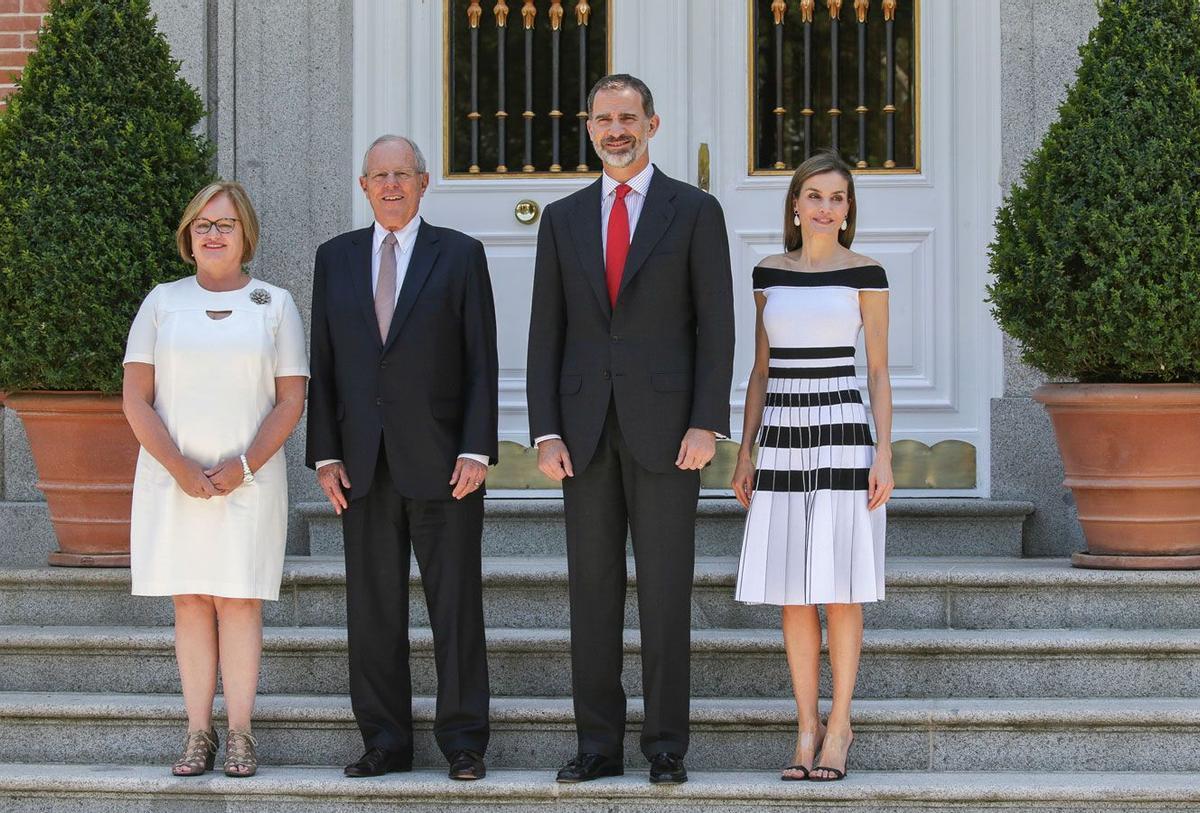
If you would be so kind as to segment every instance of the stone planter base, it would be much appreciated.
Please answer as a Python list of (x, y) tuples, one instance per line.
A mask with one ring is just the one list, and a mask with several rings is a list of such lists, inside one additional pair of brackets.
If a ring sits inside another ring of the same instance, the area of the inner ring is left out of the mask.
[(126, 568), (130, 566), (130, 557), (129, 553), (119, 554), (90, 554), (68, 553), (56, 551), (49, 555), (48, 562), (51, 566), (74, 567), (103, 567)]
[(1187, 570), (1200, 569), (1200, 556), (1188, 555), (1147, 556), (1129, 555), (1109, 555), (1078, 552), (1071, 556), (1072, 565), (1079, 568), (1100, 569), (1145, 570)]

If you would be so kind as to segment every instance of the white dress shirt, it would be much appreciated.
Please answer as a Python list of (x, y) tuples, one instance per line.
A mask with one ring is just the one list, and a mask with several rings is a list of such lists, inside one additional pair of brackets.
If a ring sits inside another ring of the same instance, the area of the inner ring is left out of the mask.
[[(396, 256), (396, 270), (395, 301), (397, 302), (411, 257), (416, 238), (422, 220), (418, 215), (402, 228), (393, 233), (397, 242), (393, 249)], [(371, 260), (371, 273), (372, 295), (377, 290), (382, 251), (387, 250), (384, 241), (389, 231), (376, 221), (374, 225)], [(463, 452), (458, 457), (473, 460), (485, 466), (489, 466), (489, 455)], [(342, 462), (339, 458), (316, 461), (317, 470), (330, 463)]]
[[(625, 183), (631, 187), (624, 200), (627, 210), (630, 236), (632, 240), (651, 180), (654, 169), (653, 164), (648, 164), (641, 172)], [(616, 199), (615, 191), (620, 182), (603, 173), (601, 180), (602, 184), (601, 221), (602, 255), (607, 257), (607, 242), (609, 218)]]
[[(654, 170), (653, 164), (648, 164), (644, 169), (626, 183), (631, 187), (624, 199), (627, 210), (631, 242), (645, 200)], [(602, 256), (607, 257), (607, 242), (609, 218), (616, 199), (615, 190), (622, 182), (614, 179), (604, 171), (601, 180), (601, 224)], [(543, 441), (550, 439), (562, 439), (560, 434), (548, 434), (535, 439), (534, 443), (535, 447)]]

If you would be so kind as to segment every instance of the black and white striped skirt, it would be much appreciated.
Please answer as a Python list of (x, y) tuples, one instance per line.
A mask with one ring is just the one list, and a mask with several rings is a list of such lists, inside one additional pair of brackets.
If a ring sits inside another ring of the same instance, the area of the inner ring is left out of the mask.
[(772, 348), (768, 387), (761, 428), (753, 496), (746, 523), (735, 597), (741, 602), (781, 605), (873, 602), (884, 598), (885, 507), (867, 510), (868, 478), (874, 455), (872, 435), (855, 375), (853, 347), (834, 348)]

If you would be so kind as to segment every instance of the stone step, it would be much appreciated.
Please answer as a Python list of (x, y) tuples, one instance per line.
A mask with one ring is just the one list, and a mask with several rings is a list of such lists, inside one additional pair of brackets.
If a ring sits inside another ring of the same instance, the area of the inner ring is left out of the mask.
[[(1200, 697), (1200, 630), (942, 630), (869, 630), (865, 637), (857, 695), (864, 698), (927, 697)], [(170, 627), (0, 627), (0, 691), (179, 692)], [(790, 685), (779, 631), (711, 629), (692, 632), (692, 695), (696, 697), (789, 697)], [(264, 637), (261, 692), (271, 694), (339, 694), (347, 692), (346, 637), (341, 627), (267, 628)], [(487, 632), (492, 689), (495, 695), (564, 697), (570, 694), (569, 633), (561, 629), (492, 629)], [(414, 692), (434, 694), (431, 631), (419, 627), (411, 633)], [(640, 637), (626, 630), (624, 676), (627, 693), (641, 694)], [(822, 671), (823, 692), (828, 692), (828, 669)]]
[[(1028, 502), (954, 498), (897, 498), (888, 505), (888, 551), (895, 556), (1022, 556), (1022, 525), (1034, 508)], [(487, 499), (483, 543), (485, 556), (566, 556), (561, 499)], [(733, 498), (702, 498), (696, 528), (696, 552), (702, 556), (737, 556), (741, 550), (745, 512)], [(293, 505), (293, 515), (308, 523), (310, 555), (340, 555), (342, 551), (341, 523), (327, 502), (300, 502)]]
[[(1200, 571), (1104, 571), (1072, 568), (1066, 559), (1015, 559), (995, 557), (897, 557), (887, 560), (887, 601), (865, 605), (865, 621), (869, 628), (1200, 628)], [(160, 626), (173, 624), (171, 599), (129, 596), (129, 571), (121, 569), (49, 568), (0, 570), (0, 625), (118, 625)], [(512, 628), (564, 628), (569, 626), (566, 559), (559, 557), (500, 557), (483, 561), (485, 616), (488, 626)], [(264, 603), (264, 622), (270, 626), (340, 626), (345, 624), (345, 577), (342, 559), (331, 557), (290, 557), (286, 562), (280, 601)], [(699, 557), (692, 602), (692, 628), (779, 628), (779, 608), (738, 604), (733, 599), (737, 560), (731, 557)], [(412, 565), (411, 617), (414, 627), (429, 624), (417, 567)], [(636, 573), (630, 558), (626, 625), (637, 627)]]
[[(971, 556), (1021, 556), (1023, 522), (1034, 510), (1031, 502), (957, 498), (897, 498), (889, 504), (888, 550), (893, 555)], [(561, 499), (488, 498), (486, 504), (484, 549), (487, 556), (565, 556)], [(57, 547), (45, 502), (32, 501), (0, 501), (0, 567), (39, 568)], [(736, 556), (740, 551), (744, 513), (733, 498), (701, 498), (697, 528), (697, 552), (702, 555)], [(291, 552), (342, 556), (341, 523), (327, 503), (298, 501), (290, 506), (289, 521), (304, 528), (288, 535), (297, 546)]]
[(641, 769), (621, 777), (573, 785), (555, 784), (551, 771), (492, 771), (484, 781), (468, 783), (450, 781), (442, 770), (421, 770), (369, 780), (346, 779), (336, 767), (266, 767), (252, 780), (230, 779), (218, 774), (199, 778), (174, 778), (161, 766), (0, 764), (0, 787), (9, 813), (42, 813), (47, 810), (69, 809), (78, 813), (143, 813), (154, 810), (242, 813), (348, 810), (370, 813), (402, 809), (408, 813), (431, 813), (452, 807), (463, 813), (501, 810), (505, 813), (628, 813), (635, 811), (724, 810), (770, 810), (782, 813), (835, 809), (844, 813), (969, 813), (1000, 810), (1036, 810), (1046, 813), (1073, 811), (1136, 811), (1140, 813), (1177, 813), (1200, 803), (1200, 773), (1052, 773), (932, 773), (852, 771), (844, 782), (780, 782), (775, 771), (741, 772), (691, 772), (689, 782), (675, 786), (652, 786)]
[[(868, 770), (907, 771), (1200, 771), (1200, 706), (1194, 698), (1107, 699), (1019, 698), (947, 698), (943, 699), (865, 699), (855, 701), (853, 766)], [(121, 743), (120, 756), (126, 763), (167, 765), (177, 758), (187, 721), (179, 695), (0, 693), (0, 762), (46, 762), (91, 763), (113, 758), (113, 742)], [(727, 699), (696, 698), (692, 704), (692, 726), (688, 765), (695, 770), (755, 770), (788, 762), (795, 740), (795, 706), (790, 699), (739, 698)], [(346, 695), (262, 695), (256, 707), (254, 725), (260, 759), (266, 765), (323, 765), (354, 760), (363, 747)], [(569, 758), (576, 746), (571, 700), (564, 698), (496, 698), (492, 704), (488, 761), (491, 768), (548, 770)], [(432, 737), (433, 698), (414, 699), (416, 765), (435, 769), (445, 763)], [(630, 700), (625, 748), (627, 767), (635, 771), (645, 765), (637, 744), (644, 712), (640, 698)], [(223, 713), (218, 702), (218, 727), (224, 735)]]

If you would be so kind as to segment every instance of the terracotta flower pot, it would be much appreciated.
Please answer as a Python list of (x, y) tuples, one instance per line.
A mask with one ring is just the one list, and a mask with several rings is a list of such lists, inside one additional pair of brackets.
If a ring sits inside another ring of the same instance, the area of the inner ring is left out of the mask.
[(1088, 550), (1073, 557), (1075, 566), (1129, 569), (1200, 568), (1200, 385), (1050, 384), (1040, 387), (1032, 396), (1045, 406), (1051, 418), (1066, 473), (1064, 484), (1073, 491)]
[(18, 413), (26, 430), (39, 478), (37, 486), (45, 494), (60, 549), (49, 556), (50, 565), (127, 567), (129, 563), (130, 519), (132, 485), (139, 446), (122, 412), (120, 397), (88, 392), (23, 392), (7, 394), (7, 405)]

